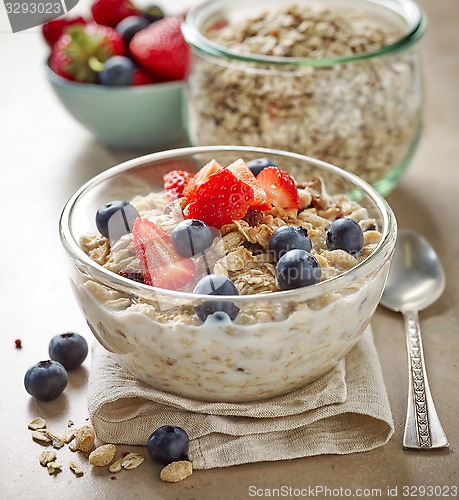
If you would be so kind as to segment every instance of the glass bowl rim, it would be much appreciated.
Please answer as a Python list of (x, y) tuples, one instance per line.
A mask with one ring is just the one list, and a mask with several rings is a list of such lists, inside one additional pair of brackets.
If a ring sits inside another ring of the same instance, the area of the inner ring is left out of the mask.
[[(314, 299), (345, 288), (355, 281), (369, 275), (378, 269), (387, 261), (395, 246), (397, 227), (395, 215), (385, 199), (371, 186), (364, 180), (353, 174), (326, 162), (303, 155), (275, 149), (256, 147), (224, 145), (226, 146), (207, 146), (179, 148), (153, 153), (128, 160), (105, 170), (86, 182), (71, 196), (62, 209), (59, 221), (59, 236), (64, 249), (74, 265), (78, 264), (93, 278), (114, 289), (146, 298), (151, 298), (152, 294), (166, 296), (171, 298), (195, 301), (199, 300), (240, 303), (269, 300), (286, 300), (300, 295), (302, 300)], [(136, 282), (108, 270), (91, 259), (82, 249), (72, 233), (71, 222), (76, 203), (87, 193), (97, 186), (119, 174), (125, 173), (134, 167), (140, 167), (144, 164), (172, 159), (195, 154), (232, 151), (254, 153), (262, 157), (269, 157), (269, 155), (279, 155), (303, 162), (307, 162), (320, 169), (324, 169), (350, 182), (354, 187), (362, 190), (377, 207), (383, 220), (382, 238), (377, 247), (369, 256), (352, 268), (339, 275), (313, 285), (290, 290), (248, 295), (207, 295), (164, 289)]]
[(219, 7), (228, 4), (228, 0), (207, 0), (206, 2), (196, 5), (189, 10), (181, 26), (183, 36), (189, 45), (199, 53), (237, 61), (262, 64), (271, 64), (281, 66), (303, 67), (308, 66), (312, 67), (329, 66), (359, 61), (397, 52), (406, 49), (418, 41), (424, 33), (427, 25), (427, 19), (422, 9), (412, 0), (362, 0), (362, 4), (376, 4), (390, 9), (389, 4), (409, 8), (414, 19), (410, 24), (406, 16), (398, 12), (409, 24), (406, 34), (394, 42), (374, 51), (365, 52), (354, 55), (319, 59), (307, 58), (263, 55), (232, 50), (210, 40), (203, 35), (198, 28), (200, 19), (209, 8), (215, 7), (211, 14), (215, 13)]

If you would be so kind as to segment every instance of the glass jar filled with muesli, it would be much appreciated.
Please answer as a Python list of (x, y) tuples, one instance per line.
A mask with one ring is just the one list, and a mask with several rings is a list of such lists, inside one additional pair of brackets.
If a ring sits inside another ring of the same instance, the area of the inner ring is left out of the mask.
[(183, 33), (192, 50), (193, 60), (187, 84), (186, 118), (190, 142), (195, 145), (216, 145), (225, 144), (270, 147), (304, 154), (326, 161), (359, 175), (385, 196), (397, 183), (412, 157), (420, 137), (422, 120), (422, 91), (418, 42), (425, 30), (426, 17), (412, 0), (273, 0), (269, 3), (263, 0), (212, 0), (190, 10), (183, 25)]

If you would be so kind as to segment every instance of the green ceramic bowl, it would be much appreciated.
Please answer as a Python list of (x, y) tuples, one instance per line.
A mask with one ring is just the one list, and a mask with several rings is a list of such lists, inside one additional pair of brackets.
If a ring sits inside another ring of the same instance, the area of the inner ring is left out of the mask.
[(98, 139), (111, 147), (130, 149), (157, 149), (183, 142), (185, 134), (182, 122), (182, 104), (183, 82), (175, 82), (162, 83), (132, 87), (105, 87), (100, 85), (72, 82), (58, 76), (46, 65), (47, 78), (60, 101), (72, 116)]

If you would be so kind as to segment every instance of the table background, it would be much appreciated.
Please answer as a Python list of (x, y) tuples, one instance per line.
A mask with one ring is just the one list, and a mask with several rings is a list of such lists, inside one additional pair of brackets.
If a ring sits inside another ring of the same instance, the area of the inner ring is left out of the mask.
[[(37, 461), (42, 448), (31, 440), (28, 422), (37, 415), (45, 416), (52, 431), (64, 430), (68, 419), (82, 426), (87, 418), (86, 389), (89, 361), (69, 377), (69, 384), (64, 394), (52, 403), (40, 403), (29, 397), (23, 387), (23, 378), (28, 366), (48, 357), (47, 344), (54, 335), (71, 329), (93, 339), (76, 305), (68, 282), (57, 230), (59, 214), (65, 202), (81, 184), (104, 169), (139, 154), (109, 150), (93, 138), (65, 113), (45, 81), (42, 67), (47, 51), (37, 29), (9, 35), (5, 11), (0, 5), (0, 247), (1, 251), (0, 372), (0, 450), (0, 496), (5, 499), (86, 498), (230, 499), (249, 498), (249, 485), (266, 488), (322, 486), (332, 488), (381, 488), (383, 497), (387, 497), (387, 488), (401, 487), (429, 485), (457, 486), (459, 466), (458, 402), (459, 388), (459, 237), (458, 218), (459, 180), (459, 29), (459, 2), (455, 0), (419, 1), (429, 18), (428, 32), (421, 43), (426, 89), (425, 131), (414, 159), (398, 188), (387, 198), (397, 215), (400, 227), (417, 229), (431, 241), (441, 257), (447, 272), (447, 288), (441, 299), (421, 315), (426, 361), (435, 402), (450, 443), (449, 450), (426, 452), (403, 451), (401, 445), (406, 405), (407, 369), (402, 316), (379, 308), (372, 323), (395, 422), (396, 433), (387, 445), (370, 452), (348, 456), (323, 456), (284, 462), (253, 464), (217, 470), (199, 471), (182, 483), (171, 485), (159, 481), (159, 468), (148, 460), (136, 470), (124, 471), (111, 480), (106, 470), (88, 470), (84, 477), (76, 478), (67, 469), (56, 477), (50, 477)], [(173, 0), (167, 3), (168, 12), (179, 11), (188, 2)], [(71, 458), (68, 449), (58, 452), (66, 468)], [(84, 0), (76, 9), (86, 13), (88, 1)], [(22, 338), (23, 349), (15, 349), (15, 338)]]

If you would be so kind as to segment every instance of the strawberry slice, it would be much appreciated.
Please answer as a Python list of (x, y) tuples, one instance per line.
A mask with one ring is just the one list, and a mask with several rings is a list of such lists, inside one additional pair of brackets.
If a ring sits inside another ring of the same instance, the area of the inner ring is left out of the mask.
[(254, 194), (254, 201), (249, 207), (250, 210), (260, 210), (258, 211), (270, 210), (272, 206), (265, 192), (258, 182), (255, 176), (242, 159), (238, 159), (227, 167), (226, 168), (232, 172), (236, 177), (252, 187)]
[(188, 183), (194, 176), (191, 172), (180, 170), (173, 170), (163, 175), (164, 185), (164, 190), (166, 191), (168, 198), (172, 201), (177, 199), (183, 196), (184, 189), (185, 189)]
[(207, 181), (200, 185), (194, 193), (194, 201), (185, 208), (185, 218), (194, 218), (203, 221), (209, 225), (219, 229), (224, 225), (232, 223), (233, 220), (239, 220), (245, 216), (249, 207), (253, 203), (254, 197), (253, 188), (249, 185), (237, 178), (232, 172), (225, 168), (218, 171), (210, 176)]
[(194, 176), (188, 183), (183, 193), (186, 198), (190, 201), (194, 201), (195, 194), (199, 187), (208, 180), (210, 176), (218, 171), (222, 167), (215, 160), (211, 160), (211, 161), (202, 167)]
[(292, 208), (297, 209), (301, 209), (301, 204), (294, 179), (286, 172), (277, 167), (270, 166), (262, 170), (258, 175), (256, 179), (267, 195), (269, 201), (275, 206), (281, 208), (288, 209)]
[(144, 218), (137, 218), (134, 223), (132, 232), (136, 254), (139, 259), (144, 282), (149, 285), (170, 290), (178, 290), (190, 282), (194, 276), (195, 268), (194, 262), (190, 259), (185, 259), (176, 252), (171, 242), (170, 237), (152, 222)]

